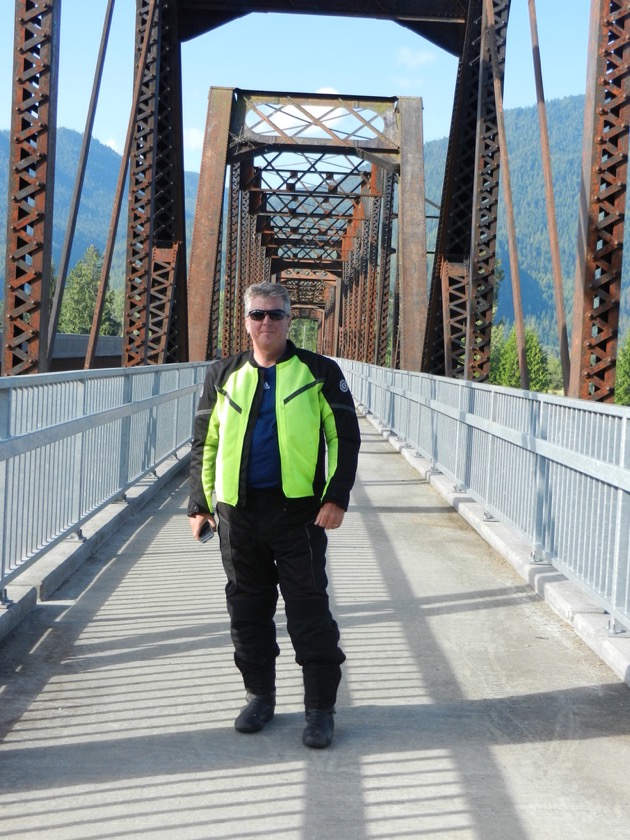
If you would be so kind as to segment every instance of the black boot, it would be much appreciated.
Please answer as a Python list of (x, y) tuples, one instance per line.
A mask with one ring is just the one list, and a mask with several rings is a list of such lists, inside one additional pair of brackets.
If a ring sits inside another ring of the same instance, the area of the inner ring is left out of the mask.
[(264, 728), (265, 724), (273, 718), (275, 709), (275, 692), (267, 695), (257, 695), (247, 692), (246, 694), (247, 704), (241, 711), (235, 721), (234, 727), (238, 732), (252, 734), (260, 731)]
[(307, 723), (303, 733), (302, 741), (305, 746), (318, 749), (323, 749), (328, 747), (332, 740), (334, 725), (334, 709), (307, 708), (305, 715)]

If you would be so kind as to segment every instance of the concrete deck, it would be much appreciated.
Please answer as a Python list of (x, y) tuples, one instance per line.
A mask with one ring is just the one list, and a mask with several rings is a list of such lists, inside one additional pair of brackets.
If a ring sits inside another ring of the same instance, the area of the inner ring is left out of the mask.
[[(514, 536), (484, 518), (468, 498), (447, 498), (451, 490), (434, 475), (429, 483), (415, 459), (401, 455), (377, 429), (362, 417), (363, 446), (358, 480), (343, 528), (330, 537), (329, 566), (333, 604), (347, 656), (332, 747), (322, 752), (302, 747), (301, 678), (279, 613), (280, 645), (277, 716), (261, 734), (236, 734), (232, 722), (245, 698), (233, 661), (223, 597), (224, 580), (216, 540), (202, 547), (191, 540), (185, 515), (186, 481), (181, 474), (138, 515), (128, 520), (46, 602), (38, 604), (0, 646), (0, 836), (18, 840), (108, 840), (112, 838), (270, 840), (426, 840), (590, 840), (602, 836), (630, 838), (630, 688), (625, 682), (630, 640), (614, 640), (610, 665), (594, 652), (604, 642), (605, 617), (549, 567), (529, 567)], [(590, 631), (589, 645), (575, 632), (582, 620)]]

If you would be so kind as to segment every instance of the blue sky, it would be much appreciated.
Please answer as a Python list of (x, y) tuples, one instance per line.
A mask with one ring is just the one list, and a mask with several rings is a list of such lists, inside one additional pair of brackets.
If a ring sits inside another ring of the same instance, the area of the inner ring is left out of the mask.
[[(183, 96), (186, 170), (199, 170), (209, 87), (224, 86), (260, 90), (305, 92), (330, 91), (359, 96), (418, 96), (423, 98), (425, 140), (448, 136), (457, 60), (398, 24), (367, 19), (254, 13), (183, 45)], [(84, 127), (107, 0), (62, 0), (58, 125), (82, 131)], [(585, 92), (588, 25), (591, 0), (536, 0), (538, 25), (546, 99), (552, 99)], [(93, 135), (120, 152), (124, 143), (132, 89), (135, 0), (117, 0)], [(508, 39), (505, 91), (505, 108), (528, 106), (536, 102), (527, 0), (512, 0)], [(0, 0), (0, 129), (10, 128), (14, 0)]]

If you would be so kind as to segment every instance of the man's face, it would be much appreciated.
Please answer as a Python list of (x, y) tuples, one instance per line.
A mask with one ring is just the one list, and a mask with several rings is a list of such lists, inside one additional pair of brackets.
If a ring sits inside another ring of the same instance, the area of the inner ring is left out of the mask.
[[(266, 355), (270, 355), (278, 357), (284, 352), (291, 322), (291, 318), (286, 316), (278, 320), (274, 320), (267, 315), (261, 320), (256, 320), (248, 315), (246, 319), (246, 329), (252, 340), (255, 349)], [(249, 312), (262, 311), (284, 310), (284, 302), (278, 298), (253, 297), (250, 303)]]

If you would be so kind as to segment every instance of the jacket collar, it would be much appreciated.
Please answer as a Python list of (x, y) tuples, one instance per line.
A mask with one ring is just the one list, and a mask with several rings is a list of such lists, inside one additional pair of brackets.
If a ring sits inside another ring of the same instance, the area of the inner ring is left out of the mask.
[[(295, 355), (297, 349), (295, 344), (291, 340), (287, 339), (285, 353), (277, 360), (276, 365), (280, 364), (287, 361)], [(254, 353), (253, 349), (249, 349), (249, 360), (251, 365), (256, 368), (260, 367), (254, 357)]]

